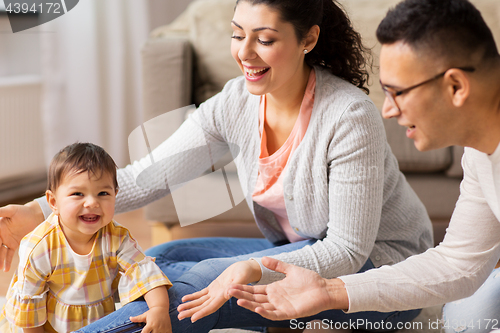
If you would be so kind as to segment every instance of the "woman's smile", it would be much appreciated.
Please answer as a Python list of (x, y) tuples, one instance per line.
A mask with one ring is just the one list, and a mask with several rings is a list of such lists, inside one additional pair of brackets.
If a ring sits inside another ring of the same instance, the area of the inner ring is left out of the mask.
[(252, 68), (244, 66), (245, 70), (244, 71), (246, 79), (250, 81), (254, 82), (258, 81), (264, 77), (265, 75), (271, 69), (268, 67), (256, 67)]

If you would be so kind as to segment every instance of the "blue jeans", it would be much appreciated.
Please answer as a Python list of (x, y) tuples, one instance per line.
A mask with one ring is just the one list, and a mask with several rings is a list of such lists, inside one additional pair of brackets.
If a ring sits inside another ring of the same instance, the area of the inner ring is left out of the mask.
[[(201, 333), (208, 332), (212, 329), (233, 328), (249, 328), (263, 332), (265, 327), (291, 327), (291, 321), (272, 321), (264, 318), (257, 314), (238, 306), (234, 297), (225, 303), (218, 311), (194, 323), (187, 319), (179, 321), (177, 308), (183, 296), (200, 290), (206, 287), (231, 264), (239, 261), (293, 251), (315, 243), (317, 240), (309, 240), (277, 246), (264, 239), (224, 238), (197, 238), (173, 241), (152, 248), (145, 253), (150, 256), (156, 257), (156, 262), (174, 285), (169, 289), (170, 309), (170, 315), (173, 333), (188, 332)], [(377, 312), (366, 312), (347, 314), (339, 310), (331, 310), (306, 318), (301, 318), (296, 323), (308, 322), (315, 319), (324, 319), (335, 322), (356, 322), (359, 329), (370, 328), (370, 324), (384, 322), (386, 326), (390, 321), (395, 329), (397, 322), (405, 322), (410, 321), (418, 315), (421, 310), (414, 310), (402, 312), (381, 313)], [(148, 306), (144, 300), (138, 300), (128, 304), (111, 314), (77, 331), (83, 333), (98, 332), (115, 327), (129, 321), (129, 317), (141, 314), (148, 310)], [(373, 268), (373, 263), (369, 259), (360, 272)]]
[(470, 297), (446, 304), (443, 309), (443, 328), (446, 333), (473, 332), (476, 333), (489, 332), (495, 329), (500, 329), (500, 268), (495, 268), (480, 288)]

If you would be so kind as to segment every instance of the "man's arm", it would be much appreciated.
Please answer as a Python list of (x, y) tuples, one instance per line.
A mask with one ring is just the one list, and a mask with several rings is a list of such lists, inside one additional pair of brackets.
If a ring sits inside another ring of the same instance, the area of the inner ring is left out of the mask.
[[(500, 233), (500, 222), (492, 225), (494, 230), (487, 228), (479, 232), (479, 238), (472, 237), (474, 230), (466, 230), (455, 236), (455, 228), (450, 227), (448, 239), (456, 237), (463, 240), (464, 251), (458, 250), (460, 244), (445, 240), (443, 244), (422, 254), (411, 257), (401, 263), (333, 279), (324, 279), (315, 272), (266, 257), (262, 259), (263, 264), (271, 270), (286, 274), (284, 279), (265, 286), (231, 285), (228, 295), (238, 298), (239, 305), (272, 320), (283, 320), (310, 316), (329, 309), (341, 309), (349, 312), (368, 311), (385, 311), (404, 310), (425, 307), (458, 299), (471, 295), (482, 283), (494, 267), (500, 252), (497, 238)], [(467, 253), (469, 241), (465, 239), (467, 233), (479, 247), (479, 251)], [(462, 260), (465, 264), (458, 264)]]
[(470, 296), (479, 288), (492, 271), (500, 256), (500, 224), (489, 205), (487, 197), (493, 200), (495, 190), (488, 185), (493, 182), (490, 162), (484, 154), (470, 148), (466, 148), (462, 163), (464, 171), (464, 178), (460, 186), (460, 195), (444, 239), (440, 245), (419, 255), (410, 257), (399, 263), (358, 274), (339, 277), (345, 284), (349, 299), (349, 312), (367, 311), (372, 310), (388, 312), (395, 310), (403, 310), (427, 307), (452, 301)]
[(0, 240), (3, 245), (0, 249), (0, 269), (7, 271), (10, 269), (12, 260), (22, 238), (31, 231), (45, 219), (42, 211), (38, 203), (32, 200), (24, 205), (8, 205), (0, 208)]

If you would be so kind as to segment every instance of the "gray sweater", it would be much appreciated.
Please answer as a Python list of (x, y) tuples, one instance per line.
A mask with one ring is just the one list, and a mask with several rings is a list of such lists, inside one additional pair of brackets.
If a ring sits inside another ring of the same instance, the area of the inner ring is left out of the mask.
[[(277, 259), (316, 271), (326, 279), (357, 272), (369, 257), (376, 266), (396, 263), (414, 254), (423, 252), (432, 245), (432, 227), (424, 206), (406, 181), (386, 140), (384, 127), (378, 110), (363, 92), (351, 84), (332, 75), (320, 68), (316, 68), (316, 82), (314, 106), (306, 134), (295, 152), (289, 159), (283, 184), (286, 208), (291, 226), (301, 237), (317, 239), (314, 244), (292, 252), (275, 255)], [(220, 93), (203, 103), (175, 133), (156, 148), (150, 155), (118, 171), (119, 192), (116, 205), (117, 213), (141, 207), (169, 193), (170, 188), (199, 176), (228, 151), (232, 153), (244, 195), (260, 229), (269, 241), (278, 242), (287, 239), (272, 212), (253, 202), (252, 197), (258, 174), (258, 159), (260, 151), (260, 139), (258, 125), (259, 96), (251, 95), (246, 88), (244, 76), (228, 82)], [(279, 280), (282, 274), (272, 272), (261, 265), (263, 272), (261, 284)], [(43, 206), (48, 207), (42, 200), (38, 201)]]

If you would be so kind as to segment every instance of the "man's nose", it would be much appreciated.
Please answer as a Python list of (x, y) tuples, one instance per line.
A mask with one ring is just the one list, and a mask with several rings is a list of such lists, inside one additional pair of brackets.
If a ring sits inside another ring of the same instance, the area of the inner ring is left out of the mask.
[(390, 98), (386, 97), (383, 104), (382, 110), (382, 114), (383, 118), (388, 119), (399, 116), (401, 112), (400, 111), (389, 99)]

